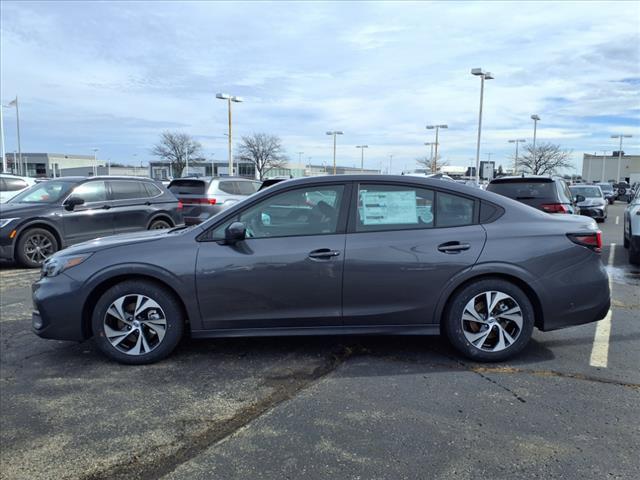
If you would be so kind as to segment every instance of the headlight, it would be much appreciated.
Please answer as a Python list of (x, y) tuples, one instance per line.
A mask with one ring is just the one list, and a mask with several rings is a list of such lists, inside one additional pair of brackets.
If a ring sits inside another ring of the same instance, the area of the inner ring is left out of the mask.
[(42, 268), (42, 275), (45, 277), (54, 277), (67, 270), (80, 264), (90, 257), (93, 253), (81, 254), (83, 255), (52, 257), (44, 262)]
[(6, 218), (4, 219), (0, 219), (0, 228), (2, 228), (9, 224), (11, 222), (15, 220), (19, 220), (19, 218)]

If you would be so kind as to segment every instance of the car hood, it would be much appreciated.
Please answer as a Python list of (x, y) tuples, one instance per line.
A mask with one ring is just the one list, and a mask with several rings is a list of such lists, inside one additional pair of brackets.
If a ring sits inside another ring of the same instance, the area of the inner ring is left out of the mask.
[(100, 251), (119, 246), (138, 243), (161, 240), (171, 234), (171, 229), (165, 230), (151, 230), (127, 234), (114, 235), (95, 239), (74, 245), (60, 252), (65, 255), (72, 254), (77, 254)]
[(41, 215), (51, 209), (56, 207), (55, 205), (47, 204), (38, 204), (16, 203), (4, 203), (0, 209), (0, 218), (22, 218), (32, 216)]

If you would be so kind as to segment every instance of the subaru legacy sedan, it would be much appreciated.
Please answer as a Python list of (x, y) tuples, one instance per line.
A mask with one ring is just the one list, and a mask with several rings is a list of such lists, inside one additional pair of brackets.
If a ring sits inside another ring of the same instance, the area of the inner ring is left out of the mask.
[(290, 180), (265, 189), (196, 226), (116, 236), (83, 243), (56, 254), (43, 264), (41, 279), (33, 285), (33, 331), (43, 338), (81, 341), (93, 337), (102, 352), (121, 363), (139, 364), (157, 361), (171, 353), (185, 333), (197, 338), (251, 336), (353, 334), (445, 335), (459, 352), (477, 361), (501, 361), (519, 352), (528, 344), (534, 327), (546, 331), (596, 321), (605, 316), (611, 303), (607, 275), (600, 257), (601, 234), (592, 218), (573, 216), (552, 216), (505, 197), (452, 182), (408, 176), (341, 175)]
[(66, 177), (44, 181), (24, 191), (3, 204), (0, 213), (0, 258), (15, 261), (26, 267), (38, 267), (50, 256), (62, 248), (94, 238), (140, 230), (169, 228), (183, 224), (181, 206), (176, 198), (161, 185), (148, 178), (110, 177)]

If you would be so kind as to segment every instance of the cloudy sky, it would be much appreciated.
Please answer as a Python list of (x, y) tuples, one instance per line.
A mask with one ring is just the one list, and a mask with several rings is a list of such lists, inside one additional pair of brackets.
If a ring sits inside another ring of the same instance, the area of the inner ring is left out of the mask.
[[(291, 158), (330, 163), (332, 143), (325, 130), (340, 129), (338, 163), (349, 165), (359, 164), (358, 144), (368, 143), (365, 165), (377, 168), (393, 154), (393, 172), (415, 167), (415, 158), (426, 153), (423, 142), (434, 141), (425, 124), (446, 122), (450, 127), (440, 138), (442, 155), (452, 165), (470, 165), (475, 155), (480, 80), (469, 73), (474, 66), (493, 72), (495, 79), (486, 83), (481, 154), (507, 166), (512, 149), (507, 139), (532, 137), (531, 113), (540, 114), (538, 141), (553, 141), (572, 151), (579, 169), (582, 153), (618, 149), (609, 135), (621, 132), (636, 135), (625, 147), (626, 152), (640, 154), (640, 2), (423, 2), (419, 3), (277, 2), (216, 3), (200, 2), (19, 2), (3, 0), (1, 8), (1, 99), (5, 105), (18, 94), (20, 103), (22, 150), (90, 154), (93, 147), (99, 148), (99, 157), (129, 163), (150, 160), (149, 149), (163, 130), (185, 131), (203, 143), (205, 153), (226, 161), (226, 105), (215, 97), (215, 92), (228, 92), (246, 99), (234, 109), (234, 136), (262, 132), (280, 135)], [(16, 149), (14, 109), (3, 109), (7, 152)]]

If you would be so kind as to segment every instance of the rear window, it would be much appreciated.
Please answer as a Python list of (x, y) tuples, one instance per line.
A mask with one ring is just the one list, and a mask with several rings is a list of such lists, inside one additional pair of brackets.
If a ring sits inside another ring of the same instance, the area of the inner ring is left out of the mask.
[(519, 181), (517, 182), (501, 182), (491, 183), (487, 186), (487, 190), (513, 199), (520, 200), (543, 198), (555, 198), (556, 195), (553, 181), (540, 182), (530, 181)]
[(206, 190), (206, 182), (202, 180), (186, 179), (180, 179), (171, 181), (168, 188), (174, 195), (204, 195)]
[(586, 198), (601, 198), (602, 196), (601, 191), (599, 187), (570, 187), (571, 192), (575, 195), (582, 195)]
[(239, 182), (229, 181), (220, 181), (218, 187), (219, 190), (225, 193), (230, 194), (239, 194), (237, 184)]
[(236, 182), (237, 184), (238, 193), (241, 195), (250, 195), (256, 192), (256, 185), (254, 185), (254, 182), (248, 181), (239, 181), (241, 182)]
[(613, 186), (610, 184), (598, 184), (598, 185), (604, 193), (605, 192), (613, 192)]

